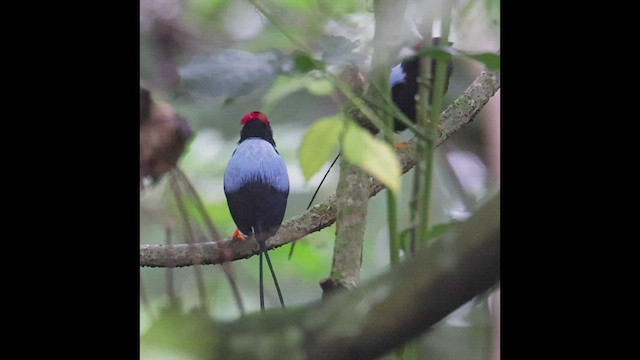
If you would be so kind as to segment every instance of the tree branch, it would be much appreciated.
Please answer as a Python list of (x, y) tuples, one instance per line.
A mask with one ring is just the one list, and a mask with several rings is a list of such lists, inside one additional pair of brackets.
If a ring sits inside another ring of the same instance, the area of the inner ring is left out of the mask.
[(424, 332), (460, 306), (495, 285), (500, 279), (500, 195), (498, 194), (461, 225), (455, 236), (437, 238), (430, 247), (419, 249), (415, 256), (402, 262), (387, 273), (351, 291), (344, 291), (329, 298), (325, 302), (285, 309), (270, 309), (264, 313), (255, 313), (229, 323), (214, 321), (208, 315), (200, 313), (176, 314), (172, 317), (161, 317), (140, 340), (142, 354), (171, 345), (208, 359), (258, 359), (301, 358), (318, 360), (331, 359), (372, 359), (380, 357)]
[[(258, 254), (258, 245), (254, 240), (240, 241), (230, 238), (215, 242), (206, 242), (195, 244), (179, 244), (170, 246), (160, 245), (140, 245), (140, 266), (161, 267), (174, 267), (189, 266), (195, 264), (219, 264), (224, 262), (247, 258)], [(500, 87), (500, 71), (483, 71), (465, 91), (449, 106), (441, 114), (442, 135), (436, 144), (438, 145), (447, 139), (463, 126), (473, 120), (478, 113)], [(336, 195), (331, 195), (327, 200), (314, 206), (307, 211), (284, 222), (277, 233), (266, 241), (266, 247), (270, 249), (279, 247), (297, 240), (313, 232), (318, 231), (333, 224), (336, 219)], [(408, 141), (405, 147), (397, 152), (404, 173), (410, 170), (416, 163), (417, 156), (416, 151), (417, 137)], [(370, 197), (375, 195), (385, 187), (373, 178), (369, 178), (369, 185)]]

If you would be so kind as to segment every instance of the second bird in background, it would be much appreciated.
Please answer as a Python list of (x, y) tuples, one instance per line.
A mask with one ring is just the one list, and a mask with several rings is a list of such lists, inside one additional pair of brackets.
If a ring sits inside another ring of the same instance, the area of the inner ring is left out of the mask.
[[(414, 125), (417, 121), (416, 116), (416, 96), (418, 93), (418, 79), (421, 71), (420, 62), (420, 58), (417, 54), (403, 60), (402, 62), (391, 69), (389, 84), (391, 88), (393, 102), (407, 117)], [(453, 65), (450, 60), (447, 64), (447, 73), (445, 79), (444, 93), (448, 91), (449, 81), (453, 71)], [(408, 127), (397, 119), (394, 119), (394, 132), (399, 132), (404, 130)], [(435, 76), (436, 61), (431, 59), (430, 69), (431, 69), (430, 79), (434, 80)], [(423, 45), (421, 42), (416, 44), (411, 49), (415, 52), (419, 52)], [(440, 38), (436, 37), (432, 39), (434, 47), (440, 43)], [(432, 101), (433, 92), (429, 91), (429, 105)]]

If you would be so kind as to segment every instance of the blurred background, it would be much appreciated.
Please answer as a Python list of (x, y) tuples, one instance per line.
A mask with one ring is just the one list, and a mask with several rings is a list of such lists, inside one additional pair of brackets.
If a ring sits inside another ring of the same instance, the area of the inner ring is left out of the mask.
[[(184, 78), (191, 75), (198, 57), (233, 49), (263, 56), (285, 57), (296, 52), (296, 46), (285, 33), (307, 46), (311, 53), (321, 53), (324, 35), (342, 35), (357, 44), (354, 53), (363, 71), (367, 70), (374, 28), (372, 1), (360, 0), (326, 1), (320, 0), (279, 0), (255, 2), (240, 0), (140, 0), (140, 84), (151, 91), (154, 100), (169, 104), (191, 127), (194, 135), (179, 164), (201, 197), (210, 216), (223, 237), (230, 236), (235, 227), (227, 207), (222, 179), (225, 168), (239, 138), (240, 120), (245, 113), (255, 110), (263, 111), (271, 121), (277, 148), (287, 164), (291, 187), (284, 221), (304, 211), (329, 164), (309, 181), (305, 181), (299, 168), (298, 149), (305, 131), (316, 119), (339, 113), (341, 109), (332, 85), (312, 72), (299, 75), (290, 73), (258, 74), (248, 79), (233, 77), (242, 65), (230, 59), (229, 78), (220, 77), (221, 89), (203, 88), (202, 84), (186, 83)], [(473, 122), (463, 128), (438, 148), (434, 179), (431, 224), (465, 220), (484, 199), (499, 190), (500, 168), (500, 95), (499, 91)], [(420, 346), (421, 357), (433, 359), (499, 359), (499, 291), (477, 298), (460, 308), (422, 339)], [(335, 225), (298, 240), (292, 259), (288, 260), (289, 244), (269, 252), (288, 308), (320, 301), (322, 293), (318, 282), (330, 274)], [(471, 52), (497, 52), (500, 47), (500, 0), (455, 1), (450, 39), (454, 48)], [(181, 222), (172, 203), (172, 193), (166, 177), (140, 193), (140, 244), (161, 244), (165, 242), (167, 225)], [(389, 254), (385, 196), (379, 194), (370, 200), (361, 274), (362, 283), (388, 270)], [(210, 315), (219, 320), (232, 320), (240, 316), (229, 285), (220, 266), (201, 266)], [(140, 305), (140, 333), (144, 333), (162, 307), (167, 305), (166, 268), (140, 268), (140, 276), (148, 306)], [(232, 263), (237, 283), (247, 313), (259, 311), (258, 290), (258, 256)], [(455, 57), (453, 77), (445, 100), (445, 107), (458, 97), (482, 70), (483, 64)], [(199, 297), (193, 268), (172, 269), (175, 290), (185, 310), (198, 306)], [(399, 199), (399, 226), (405, 229), (409, 216), (408, 204), (412, 175), (403, 175), (402, 193)], [(314, 203), (319, 203), (335, 192), (339, 171), (337, 165), (329, 174)], [(265, 286), (267, 307), (279, 307), (277, 295), (267, 271)], [(416, 9), (428, 9), (429, 2), (409, 0), (406, 21), (411, 22)], [(256, 4), (265, 7), (280, 23), (274, 24), (256, 9)], [(172, 236), (173, 243), (185, 242), (177, 229)], [(397, 137), (405, 141), (412, 135), (406, 131)], [(243, 90), (234, 88), (242, 80)]]

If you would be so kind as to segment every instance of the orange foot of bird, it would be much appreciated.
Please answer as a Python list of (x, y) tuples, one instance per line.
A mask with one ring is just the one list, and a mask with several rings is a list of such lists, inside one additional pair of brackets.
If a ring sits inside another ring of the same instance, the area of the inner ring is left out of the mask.
[(394, 141), (394, 148), (398, 150), (401, 150), (405, 148), (407, 144), (407, 142), (398, 142)]
[(238, 229), (237, 229), (233, 232), (232, 237), (238, 239), (242, 241), (246, 240), (246, 238), (244, 234)]
[[(439, 131), (439, 135), (442, 136), (444, 135), (444, 128), (441, 124), (437, 124), (437, 130)], [(431, 125), (431, 120), (429, 119), (427, 119), (427, 124)]]

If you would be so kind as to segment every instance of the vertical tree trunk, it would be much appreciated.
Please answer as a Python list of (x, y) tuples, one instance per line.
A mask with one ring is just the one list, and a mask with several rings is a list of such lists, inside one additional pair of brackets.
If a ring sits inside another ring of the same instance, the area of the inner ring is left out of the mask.
[[(352, 289), (358, 286), (360, 270), (362, 259), (362, 253), (369, 195), (368, 186), (368, 175), (361, 170), (347, 161), (344, 155), (341, 159), (339, 183), (336, 193), (337, 202), (336, 237), (330, 280), (322, 283), (325, 292), (330, 289), (344, 287), (348, 289)], [(374, 68), (371, 75), (376, 83), (388, 82), (388, 74), (393, 52), (401, 46), (397, 42), (401, 27), (397, 26), (398, 22), (402, 20), (406, 4), (405, 0), (397, 2), (378, 0), (375, 3), (375, 11), (376, 29), (374, 41), (376, 45), (373, 57)], [(378, 86), (378, 92), (372, 91), (369, 95), (375, 98), (381, 97), (379, 91), (384, 89), (388, 90), (388, 86)]]
[(369, 195), (367, 174), (357, 167), (349, 163), (343, 155), (341, 159), (339, 181), (336, 193), (337, 218), (336, 223), (336, 238), (330, 278), (338, 285), (351, 289), (358, 286), (360, 270), (362, 259), (362, 250), (366, 223), (367, 207)]

